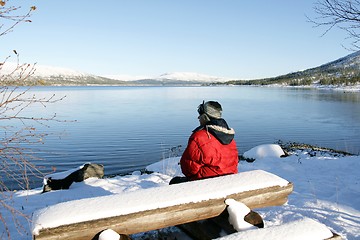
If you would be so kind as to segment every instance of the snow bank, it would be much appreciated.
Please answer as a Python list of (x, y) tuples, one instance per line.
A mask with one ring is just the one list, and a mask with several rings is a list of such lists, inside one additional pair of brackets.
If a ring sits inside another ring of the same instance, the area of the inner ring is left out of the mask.
[(271, 240), (277, 240), (281, 239), (292, 240), (317, 239), (326, 239), (332, 237), (333, 233), (323, 224), (311, 219), (307, 218), (303, 218), (303, 219), (278, 226), (274, 226), (267, 228), (249, 230), (242, 232), (236, 233), (217, 239), (218, 240), (239, 240), (237, 239), (246, 240), (264, 240), (262, 239)]
[[(185, 184), (169, 185), (161, 187), (145, 189), (126, 193), (112, 195), (78, 200), (60, 203), (46, 207), (35, 212), (33, 216), (32, 234), (38, 235), (40, 230), (46, 228), (52, 228), (63, 225), (128, 214), (132, 213), (194, 202), (198, 202), (211, 199), (223, 198), (231, 194), (246, 191), (265, 188), (273, 186), (287, 186), (289, 182), (273, 174), (260, 170), (256, 170), (248, 172), (224, 176), (220, 178), (213, 178), (196, 181)], [(91, 205), (91, 210), (88, 209)]]
[[(360, 156), (331, 156), (319, 154), (310, 155), (305, 151), (297, 151), (291, 156), (284, 158), (269, 158), (264, 161), (256, 161), (250, 164), (244, 160), (239, 162), (239, 172), (246, 172), (260, 169), (271, 172), (288, 180), (294, 184), (294, 192), (288, 196), (288, 204), (277, 207), (266, 208), (257, 210), (263, 219), (267, 229), (297, 221), (305, 217), (313, 219), (324, 224), (330, 229), (341, 236), (345, 240), (355, 240), (360, 239), (360, 177), (359, 173), (360, 165)], [(103, 179), (91, 178), (79, 183), (75, 183), (67, 190), (54, 191), (42, 194), (42, 188), (13, 192), (3, 192), (0, 198), (3, 202), (10, 205), (17, 211), (25, 216), (30, 216), (37, 210), (63, 202), (107, 195), (119, 195), (145, 189), (167, 186), (171, 177), (158, 172), (181, 172), (178, 157), (171, 160), (167, 159), (152, 165), (155, 173), (142, 175), (136, 174)], [(0, 207), (0, 213), (5, 221), (12, 239), (23, 240), (32, 240), (31, 228), (28, 228), (30, 221), (26, 218), (19, 215), (14, 219), (13, 212)], [(298, 237), (302, 239), (312, 239), (302, 236), (308, 234), (311, 230), (305, 228)], [(0, 225), (0, 236), (6, 236), (7, 230), (4, 225)], [(292, 231), (291, 224), (290, 227), (284, 228), (282, 233)], [(172, 230), (167, 229), (163, 231), (159, 230), (159, 234)], [(117, 205), (114, 201), (110, 206)], [(262, 231), (256, 230), (260, 235)]]
[(260, 145), (253, 148), (243, 154), (243, 155), (245, 158), (254, 159), (261, 159), (269, 157), (274, 157), (279, 158), (283, 155), (285, 155), (284, 151), (283, 150), (279, 145), (275, 144), (263, 144), (265, 145)]

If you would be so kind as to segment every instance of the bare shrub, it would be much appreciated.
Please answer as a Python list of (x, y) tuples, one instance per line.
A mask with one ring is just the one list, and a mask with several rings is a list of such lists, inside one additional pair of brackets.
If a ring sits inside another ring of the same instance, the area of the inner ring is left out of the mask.
[[(29, 176), (35, 176), (42, 177), (43, 175), (40, 170), (34, 163), (37, 159), (32, 153), (30, 145), (38, 144), (42, 144), (47, 135), (46, 128), (49, 121), (59, 121), (55, 114), (40, 116), (36, 112), (31, 110), (34, 106), (39, 107), (45, 107), (50, 104), (60, 101), (64, 98), (58, 98), (54, 95), (47, 97), (40, 97), (30, 92), (31, 86), (37, 84), (31, 81), (31, 77), (34, 73), (36, 64), (20, 63), (19, 53), (15, 50), (11, 50), (15, 55), (16, 61), (11, 66), (8, 62), (13, 55), (7, 56), (0, 63), (0, 167), (0, 227), (2, 224), (0, 235), (1, 239), (7, 238), (11, 239), (11, 231), (8, 227), (7, 223), (12, 220), (19, 232), (24, 232), (24, 227), (20, 222), (20, 218), (24, 218), (30, 221), (29, 216), (24, 215), (21, 210), (13, 206), (11, 201), (12, 195), (11, 189), (8, 185), (9, 179), (17, 183), (17, 189), (29, 189)], [(36, 7), (32, 6), (24, 12), (21, 7), (10, 6), (8, 0), (0, 0), (0, 36), (3, 36), (13, 31), (18, 24), (25, 22), (31, 22), (30, 17)], [(9, 220), (4, 217), (8, 215), (3, 213), (8, 212), (12, 216)]]

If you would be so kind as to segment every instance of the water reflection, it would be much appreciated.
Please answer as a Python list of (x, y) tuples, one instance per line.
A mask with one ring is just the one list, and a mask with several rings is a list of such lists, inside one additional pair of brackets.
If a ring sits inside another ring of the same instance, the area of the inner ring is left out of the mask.
[[(120, 174), (140, 169), (162, 158), (171, 147), (181, 145), (185, 147), (189, 136), (198, 123), (196, 108), (204, 100), (217, 100), (222, 104), (224, 117), (236, 132), (236, 139), (240, 153), (260, 144), (277, 142), (277, 140), (301, 142), (337, 149), (354, 153), (360, 153), (360, 94), (321, 90), (259, 87), (245, 87), (240, 87), (42, 87), (33, 89), (32, 93), (42, 96), (55, 94), (60, 97), (67, 96), (63, 101), (44, 108), (39, 106), (28, 110), (28, 114), (39, 114), (56, 113), (61, 120), (77, 120), (66, 122), (48, 122), (49, 127), (36, 126), (52, 134), (46, 138), (44, 145), (35, 146), (35, 154), (45, 160), (41, 163), (44, 171), (51, 171), (53, 165), (59, 171), (79, 166), (86, 162), (91, 162), (104, 164), (106, 174)], [(35, 180), (35, 186), (41, 185), (41, 181)]]

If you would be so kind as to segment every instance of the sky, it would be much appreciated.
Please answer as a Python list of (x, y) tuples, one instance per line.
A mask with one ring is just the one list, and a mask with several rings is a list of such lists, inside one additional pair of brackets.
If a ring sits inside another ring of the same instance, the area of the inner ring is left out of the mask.
[[(37, 7), (31, 18), (32, 23), (23, 23), (17, 26), (13, 32), (0, 37), (0, 60), (10, 56), (10, 61), (17, 61), (12, 49), (15, 49), (19, 54), (21, 62), (65, 68), (98, 75), (158, 76), (165, 73), (176, 72), (191, 72), (220, 77), (243, 79), (253, 79), (277, 76), (318, 66), (352, 53), (342, 45), (349, 43), (345, 32), (335, 28), (322, 37), (326, 28), (315, 28), (306, 17), (315, 18), (314, 1), (309, 0), (303, 1), (275, 0), (270, 2), (265, 0), (242, 1), (234, 0), (221, 1), (211, 0), (187, 0), (177, 1), (155, 0), (136, 0), (78, 1), (40, 0), (36, 1), (10, 0), (10, 5), (21, 6), (23, 12), (33, 5)], [(2, 18), (1, 23), (7, 24)]]

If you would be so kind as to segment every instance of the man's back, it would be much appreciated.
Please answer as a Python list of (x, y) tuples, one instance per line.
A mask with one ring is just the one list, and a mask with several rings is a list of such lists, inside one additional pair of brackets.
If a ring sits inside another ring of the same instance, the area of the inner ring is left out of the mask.
[(233, 138), (229, 144), (223, 144), (212, 134), (205, 128), (193, 133), (189, 139), (188, 145), (182, 156), (180, 162), (183, 174), (192, 180), (193, 180), (236, 173), (238, 172), (238, 153), (235, 140)]

